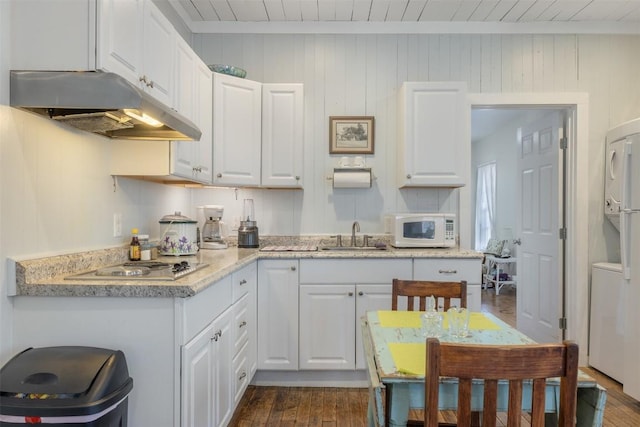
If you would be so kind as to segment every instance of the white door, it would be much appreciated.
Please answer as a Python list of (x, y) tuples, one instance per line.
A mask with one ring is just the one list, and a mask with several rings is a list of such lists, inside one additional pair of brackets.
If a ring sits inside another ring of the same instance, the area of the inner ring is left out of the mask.
[(356, 284), (356, 317), (355, 321), (356, 329), (356, 346), (355, 350), (356, 356), (356, 369), (365, 369), (366, 367), (362, 339), (361, 322), (361, 318), (366, 315), (366, 311), (390, 310), (392, 298), (392, 284)]
[(354, 325), (355, 311), (355, 286), (351, 284), (317, 284), (317, 285), (300, 285), (300, 348), (299, 352), (300, 364), (300, 369), (355, 369), (355, 329)]
[(262, 185), (270, 187), (302, 187), (303, 148), (304, 143), (303, 136), (303, 84), (275, 84), (263, 84), (262, 99)]
[(213, 326), (210, 325), (182, 348), (182, 409), (181, 414), (182, 420), (181, 425), (187, 427), (214, 426), (213, 401), (214, 392), (213, 375), (213, 363), (212, 359), (214, 351), (212, 346)]
[(562, 112), (553, 112), (520, 129), (518, 140), (518, 172), (517, 237), (521, 242), (521, 246), (517, 248), (517, 268), (518, 272), (517, 295), (517, 329), (539, 342), (557, 342), (562, 338), (559, 326), (562, 304), (562, 255), (559, 233), (560, 223), (561, 191), (560, 139), (562, 132)]
[(467, 87), (465, 82), (404, 82), (399, 93), (399, 116), (401, 120), (398, 127), (398, 184), (400, 188), (420, 186), (435, 187), (459, 187), (467, 184), (468, 155), (466, 149), (468, 142), (465, 138), (465, 123), (469, 122), (469, 113), (467, 105)]
[(177, 35), (171, 23), (152, 2), (144, 2), (143, 45), (142, 57), (143, 59), (145, 91), (167, 106), (173, 107), (174, 57)]
[(213, 82), (213, 143), (214, 184), (223, 185), (259, 185), (261, 180), (261, 135), (262, 123), (261, 119), (262, 99), (261, 83), (216, 73), (214, 73)]
[(104, 0), (98, 3), (98, 17), (97, 68), (115, 73), (123, 77), (136, 86), (140, 84), (139, 78), (143, 75), (142, 58), (142, 47), (143, 3), (135, 0), (128, 1), (110, 0)]
[(234, 399), (233, 395), (234, 385), (232, 357), (233, 345), (233, 308), (229, 308), (212, 322), (213, 341), (212, 368), (212, 379), (214, 390), (213, 401), (215, 406), (214, 413), (215, 425), (220, 426), (227, 425), (233, 414), (233, 405)]
[(299, 295), (298, 266), (298, 260), (260, 260), (258, 266), (258, 313), (258, 369), (273, 370), (298, 370), (298, 299)]

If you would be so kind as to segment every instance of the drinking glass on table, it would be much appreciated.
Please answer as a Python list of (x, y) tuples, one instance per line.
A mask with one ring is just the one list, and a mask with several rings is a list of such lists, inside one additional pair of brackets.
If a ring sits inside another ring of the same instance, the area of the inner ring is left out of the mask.
[(450, 308), (447, 312), (449, 331), (449, 335), (454, 338), (462, 338), (467, 337), (469, 330), (469, 326), (470, 312), (465, 308), (460, 308), (455, 306)]

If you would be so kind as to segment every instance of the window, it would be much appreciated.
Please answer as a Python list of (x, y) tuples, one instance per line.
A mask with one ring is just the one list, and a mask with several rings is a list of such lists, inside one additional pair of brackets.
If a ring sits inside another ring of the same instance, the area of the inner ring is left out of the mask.
[(496, 163), (492, 162), (478, 166), (477, 170), (476, 193), (475, 232), (475, 249), (481, 251), (485, 249), (488, 241), (495, 233), (495, 217), (496, 195)]

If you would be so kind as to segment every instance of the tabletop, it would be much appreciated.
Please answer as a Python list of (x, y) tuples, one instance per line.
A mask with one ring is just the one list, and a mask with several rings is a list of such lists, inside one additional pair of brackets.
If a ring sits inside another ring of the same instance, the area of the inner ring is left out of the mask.
[[(369, 425), (405, 425), (409, 407), (421, 407), (423, 403), (424, 383), (424, 369), (426, 357), (425, 338), (422, 333), (420, 316), (422, 312), (414, 311), (369, 311), (362, 319), (363, 338), (370, 380)], [(489, 313), (472, 312), (470, 316), (469, 333), (465, 338), (452, 338), (445, 332), (439, 339), (443, 342), (453, 342), (502, 345), (535, 344), (533, 340)], [(597, 426), (601, 424), (607, 392), (598, 385), (593, 378), (579, 370), (578, 380), (579, 394), (579, 425)], [(455, 409), (457, 400), (454, 395), (441, 401), (441, 409)], [(547, 407), (553, 412), (555, 405), (555, 397), (550, 393)], [(550, 379), (547, 383), (550, 388), (559, 387), (559, 379)], [(443, 330), (447, 329), (447, 313), (441, 313), (444, 317)], [(447, 378), (440, 382), (446, 385)]]

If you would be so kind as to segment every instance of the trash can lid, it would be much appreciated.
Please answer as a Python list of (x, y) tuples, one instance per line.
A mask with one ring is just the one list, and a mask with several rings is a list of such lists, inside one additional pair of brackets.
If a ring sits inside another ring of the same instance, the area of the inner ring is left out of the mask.
[[(61, 347), (33, 348), (27, 349), (10, 360), (0, 371), (0, 392), (5, 395), (15, 393), (35, 393), (55, 395), (59, 398), (74, 398), (87, 393), (104, 365), (116, 352), (106, 349), (90, 347), (65, 346)], [(121, 379), (120, 386), (128, 379), (128, 371), (127, 378)]]

